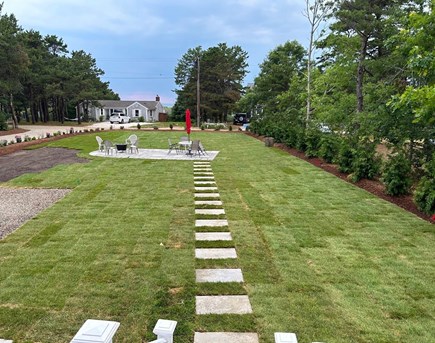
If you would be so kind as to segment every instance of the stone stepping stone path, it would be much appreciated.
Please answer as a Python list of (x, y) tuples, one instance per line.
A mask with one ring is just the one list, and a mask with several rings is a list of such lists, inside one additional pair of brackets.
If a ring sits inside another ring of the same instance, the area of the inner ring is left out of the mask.
[(198, 248), (196, 249), (195, 250), (195, 257), (198, 259), (235, 259), (237, 258), (237, 254), (235, 249), (233, 248)]
[(258, 335), (255, 333), (245, 333), (223, 332), (217, 332), (209, 333), (205, 332), (199, 333), (201, 332), (196, 332), (194, 338), (194, 343), (259, 343)]
[(241, 269), (196, 269), (196, 283), (204, 283), (209, 282), (213, 283), (224, 282), (244, 282), (244, 281)]
[(230, 232), (198, 232), (196, 233), (195, 234), (195, 239), (198, 241), (232, 241), (232, 237)]
[(208, 191), (216, 191), (219, 189), (216, 187), (195, 187), (195, 192)]
[(220, 194), (218, 193), (195, 193), (194, 197), (197, 198), (220, 198)]
[(195, 181), (195, 186), (208, 185), (214, 185), (217, 183), (214, 181)]
[(223, 227), (228, 226), (228, 221), (225, 219), (215, 219), (205, 220), (199, 219), (195, 221), (195, 227)]
[(196, 296), (196, 314), (247, 314), (252, 313), (252, 310), (248, 296), (244, 295), (227, 295), (223, 296)]
[(225, 210), (223, 209), (195, 209), (195, 214), (204, 215), (221, 215), (225, 214)]
[(218, 200), (197, 200), (199, 201), (195, 201), (195, 206), (207, 205), (212, 206), (221, 206), (223, 205), (222, 201)]
[[(209, 241), (211, 245), (219, 241), (232, 241), (231, 232), (215, 232), (219, 230), (224, 231), (228, 229), (228, 220), (220, 217), (226, 215), (215, 181), (210, 162), (194, 162), (195, 213), (199, 218), (209, 218), (215, 216), (220, 219), (195, 219), (195, 225), (196, 231), (195, 240), (199, 242)], [(241, 315), (253, 313), (248, 295), (216, 295), (210, 296), (202, 295), (196, 297), (196, 315), (203, 315), (212, 314), (216, 315), (233, 314)], [(195, 332), (194, 343), (259, 343), (258, 333), (222, 332)], [(244, 279), (241, 269), (196, 269), (196, 283), (243, 283)], [(237, 253), (235, 248), (196, 248), (194, 258), (204, 260), (229, 259), (237, 259)], [(213, 206), (213, 208), (202, 208), (205, 206)]]

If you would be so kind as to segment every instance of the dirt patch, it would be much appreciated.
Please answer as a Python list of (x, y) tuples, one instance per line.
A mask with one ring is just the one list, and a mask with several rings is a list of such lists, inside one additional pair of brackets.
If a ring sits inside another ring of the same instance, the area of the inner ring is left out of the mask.
[(29, 131), (25, 129), (23, 129), (17, 128), (19, 129), (14, 129), (6, 131), (1, 130), (0, 133), (0, 137), (3, 136), (17, 134), (21, 134)]
[[(404, 209), (409, 212), (413, 213), (419, 217), (432, 223), (435, 223), (428, 214), (427, 215), (419, 210), (413, 201), (412, 195), (398, 196), (390, 196), (385, 193), (385, 186), (378, 180), (368, 180), (364, 179), (354, 183), (349, 180), (348, 175), (339, 171), (337, 165), (325, 163), (321, 158), (307, 158), (304, 153), (296, 149), (287, 147), (285, 144), (275, 144), (275, 146), (284, 151), (285, 151), (294, 156), (304, 160), (315, 166), (324, 170), (347, 182), (351, 183), (379, 197)], [(247, 131), (247, 134), (264, 142), (265, 137), (256, 135)]]
[[(63, 148), (50, 148), (46, 147), (41, 149), (29, 150), (20, 150), (4, 156), (0, 156), (0, 182), (4, 182), (12, 179), (25, 173), (36, 173), (50, 168), (58, 164), (86, 163), (90, 161), (83, 158), (77, 157), (78, 150), (67, 149)], [(17, 146), (18, 144), (12, 145)]]

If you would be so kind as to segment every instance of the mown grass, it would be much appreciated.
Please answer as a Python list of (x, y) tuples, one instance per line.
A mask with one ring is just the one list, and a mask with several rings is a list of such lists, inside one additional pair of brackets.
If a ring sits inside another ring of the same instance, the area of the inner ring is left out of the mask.
[[(241, 134), (193, 133), (203, 141), (208, 150), (221, 150), (212, 167), (229, 223), (232, 234), (239, 258), (235, 260), (194, 260), (194, 248), (206, 244), (194, 242), (194, 202), (193, 167), (190, 161), (152, 161), (94, 158), (87, 154), (96, 147), (95, 134), (78, 136), (53, 142), (47, 145), (81, 149), (80, 155), (90, 158), (89, 164), (59, 165), (42, 173), (24, 175), (5, 184), (12, 186), (73, 188), (69, 195), (0, 242), (0, 337), (13, 338), (15, 342), (68, 342), (88, 317), (121, 321), (115, 342), (142, 342), (156, 337), (150, 332), (158, 318), (177, 319), (176, 342), (192, 342), (194, 330), (258, 331), (262, 342), (273, 342), (273, 331), (295, 331), (301, 343), (316, 341), (335, 342), (433, 342), (435, 337), (434, 320), (435, 298), (434, 231), (433, 226), (410, 214), (277, 149), (265, 148), (261, 142)], [(248, 294), (254, 311), (253, 315), (195, 316), (195, 295)], [(245, 284), (195, 285), (195, 268), (226, 268), (242, 268)], [(140, 147), (166, 148), (168, 137), (176, 141), (181, 132), (139, 131)], [(118, 130), (98, 133), (104, 138), (122, 142), (131, 132)]]

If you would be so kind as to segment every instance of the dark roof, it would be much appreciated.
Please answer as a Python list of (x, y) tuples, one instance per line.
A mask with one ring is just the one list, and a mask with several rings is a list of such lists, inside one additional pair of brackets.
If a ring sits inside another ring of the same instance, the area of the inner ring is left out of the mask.
[(126, 108), (137, 102), (149, 109), (152, 110), (156, 109), (157, 103), (159, 102), (155, 101), (137, 101), (117, 100), (98, 100), (102, 107), (113, 108)]

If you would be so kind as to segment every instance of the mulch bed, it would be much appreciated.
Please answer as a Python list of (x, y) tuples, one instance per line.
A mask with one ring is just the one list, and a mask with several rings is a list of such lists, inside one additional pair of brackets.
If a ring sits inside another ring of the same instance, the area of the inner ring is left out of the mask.
[(15, 129), (4, 131), (0, 131), (0, 137), (3, 136), (17, 134), (21, 134), (29, 131), (25, 129), (23, 129), (17, 128), (19, 129)]
[[(293, 156), (297, 157), (306, 161), (313, 165), (326, 171), (345, 181), (353, 184), (360, 188), (365, 190), (376, 196), (396, 205), (414, 214), (423, 219), (432, 223), (435, 223), (431, 218), (431, 216), (427, 215), (419, 210), (413, 201), (412, 195), (398, 196), (390, 196), (385, 193), (385, 186), (378, 180), (371, 180), (363, 179), (355, 183), (349, 180), (348, 175), (339, 171), (337, 165), (326, 163), (320, 158), (307, 158), (304, 153), (293, 148), (289, 148), (284, 144), (279, 143), (274, 145), (282, 150), (287, 152)], [(256, 135), (250, 132), (245, 133), (264, 142), (265, 137)]]

